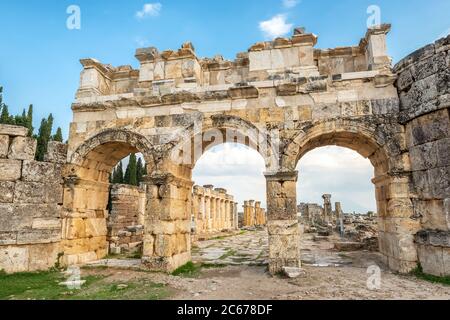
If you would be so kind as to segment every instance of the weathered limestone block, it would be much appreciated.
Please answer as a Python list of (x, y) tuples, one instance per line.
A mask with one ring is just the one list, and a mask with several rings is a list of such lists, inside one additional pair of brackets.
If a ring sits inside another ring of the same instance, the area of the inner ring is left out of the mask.
[(379, 231), (379, 244), (380, 252), (383, 254), (390, 269), (403, 273), (407, 273), (413, 270), (417, 265), (418, 258), (417, 257), (417, 249), (414, 243), (414, 235), (403, 233), (394, 233)]
[(23, 272), (28, 271), (29, 257), (29, 251), (27, 247), (8, 246), (4, 247), (2, 246), (0, 249), (0, 263), (1, 269), (8, 273), (12, 273)]
[(420, 200), (416, 199), (418, 200), (414, 200), (414, 212), (416, 217), (421, 217), (421, 223), (424, 229), (432, 230), (450, 231), (450, 212), (446, 206), (450, 201), (446, 200)]
[(3, 135), (15, 137), (26, 137), (28, 133), (28, 128), (23, 127), (19, 126), (8, 125), (4, 124), (0, 124), (0, 135)]
[(61, 241), (61, 229), (47, 230), (37, 230), (31, 229), (33, 230), (27, 230), (19, 231), (17, 235), (17, 245), (28, 244), (38, 244), (55, 243)]
[(58, 261), (58, 256), (60, 252), (60, 243), (41, 244), (33, 245), (28, 246), (29, 258), (28, 271), (47, 270), (55, 266)]
[(14, 194), (15, 183), (13, 182), (4, 182), (0, 181), (0, 203), (11, 203), (13, 202)]
[(15, 245), (17, 242), (17, 232), (15, 231), (0, 231), (0, 246), (13, 245)]
[(50, 162), (62, 164), (66, 163), (67, 159), (67, 157), (68, 145), (60, 142), (50, 141), (47, 148), (47, 152), (44, 157), (45, 162)]
[(419, 260), (424, 272), (428, 274), (439, 276), (446, 276), (450, 275), (450, 232), (424, 230), (416, 234), (416, 242), (418, 245), (418, 250)]
[(21, 178), (22, 165), (21, 161), (16, 160), (4, 159), (0, 159), (0, 181), (15, 181)]
[(22, 180), (29, 182), (55, 183), (62, 182), (62, 165), (53, 163), (32, 161), (24, 161), (22, 169)]
[(17, 181), (15, 189), (15, 194), (14, 198), (16, 203), (42, 204), (42, 203), (49, 204), (55, 203), (58, 204), (63, 204), (63, 189), (61, 183), (47, 183), (31, 182)]
[(6, 158), (8, 153), (9, 147), (9, 136), (5, 135), (0, 135), (0, 158)]
[(37, 144), (37, 140), (27, 137), (17, 137), (13, 138), (9, 148), (8, 157), (9, 159), (20, 160), (33, 160), (35, 156)]

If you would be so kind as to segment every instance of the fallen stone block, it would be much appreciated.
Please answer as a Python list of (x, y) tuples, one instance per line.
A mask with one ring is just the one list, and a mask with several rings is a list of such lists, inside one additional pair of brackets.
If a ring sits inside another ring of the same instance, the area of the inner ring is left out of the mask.
[(283, 274), (290, 278), (297, 278), (301, 276), (306, 275), (306, 273), (302, 268), (290, 267), (283, 267)]

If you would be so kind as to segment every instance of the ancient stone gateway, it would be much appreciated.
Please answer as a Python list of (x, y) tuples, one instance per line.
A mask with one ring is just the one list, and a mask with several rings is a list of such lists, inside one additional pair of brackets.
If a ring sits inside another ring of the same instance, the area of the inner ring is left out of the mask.
[[(141, 152), (146, 160), (148, 175), (145, 180), (147, 195), (144, 243), (144, 262), (153, 269), (171, 271), (190, 260), (190, 221), (192, 214), (192, 170), (200, 156), (211, 147), (226, 142), (237, 142), (256, 149), (265, 160), (266, 166), (270, 272), (275, 273), (286, 267), (301, 267), (296, 187), (298, 174), (295, 170), (298, 162), (308, 151), (321, 146), (336, 145), (352, 149), (370, 160), (374, 167), (374, 182), (380, 222), (380, 250), (390, 268), (402, 272), (408, 272), (417, 266), (418, 258), (415, 235), (426, 229), (414, 205), (422, 197), (416, 193), (418, 185), (432, 186), (435, 182), (412, 179), (411, 145), (407, 135), (413, 128), (407, 125), (416, 118), (440, 109), (440, 119), (448, 147), (448, 84), (434, 95), (447, 95), (446, 105), (438, 104), (405, 119), (408, 97), (399, 94), (395, 85), (397, 79), (386, 51), (385, 38), (391, 26), (383, 25), (369, 30), (358, 46), (323, 50), (314, 49), (318, 37), (298, 29), (290, 39), (283, 38), (253, 45), (247, 52), (238, 54), (236, 60), (228, 61), (219, 56), (212, 59), (198, 59), (190, 42), (178, 50), (158, 52), (155, 48), (138, 49), (135, 56), (140, 62), (139, 71), (127, 66), (113, 67), (91, 59), (80, 60), (83, 66), (80, 87), (72, 107), (74, 115), (70, 130), (67, 166), (65, 172), (62, 248), (65, 264), (81, 263), (101, 258), (107, 254), (105, 218), (109, 184), (108, 177), (113, 167), (131, 152)], [(441, 217), (438, 223), (441, 231), (448, 237), (448, 175), (440, 179), (446, 181), (446, 193), (430, 201), (419, 201), (424, 210), (434, 210), (432, 215)], [(401, 89), (409, 90), (415, 81), (401, 74)], [(448, 38), (441, 46), (448, 77)], [(448, 172), (448, 148), (446, 158), (439, 163)], [(416, 55), (409, 59), (409, 64), (422, 59)], [(434, 44), (427, 57), (435, 56)]]

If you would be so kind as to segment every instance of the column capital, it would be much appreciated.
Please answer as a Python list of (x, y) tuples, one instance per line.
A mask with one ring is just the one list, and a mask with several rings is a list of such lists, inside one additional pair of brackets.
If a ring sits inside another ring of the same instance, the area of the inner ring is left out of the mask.
[(298, 178), (298, 171), (283, 171), (281, 172), (265, 172), (264, 174), (267, 180), (270, 181), (292, 181), (297, 182)]

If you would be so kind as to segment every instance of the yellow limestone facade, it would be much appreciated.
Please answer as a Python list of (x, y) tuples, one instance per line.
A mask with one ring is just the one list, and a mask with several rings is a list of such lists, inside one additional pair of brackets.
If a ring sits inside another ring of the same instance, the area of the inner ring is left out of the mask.
[[(438, 224), (441, 239), (448, 237), (448, 207), (449, 202), (448, 171), (448, 157), (435, 158), (432, 165), (423, 160), (424, 146), (440, 141), (436, 148), (443, 148), (448, 138), (448, 63), (448, 38), (436, 43), (409, 57), (393, 70), (386, 49), (386, 36), (390, 29), (390, 25), (382, 25), (368, 30), (360, 42), (354, 46), (331, 49), (316, 49), (317, 36), (297, 28), (291, 37), (255, 44), (230, 62), (220, 56), (202, 59), (196, 56), (193, 45), (187, 42), (178, 50), (159, 51), (155, 48), (137, 49), (136, 56), (141, 66), (137, 69), (127, 66), (114, 67), (92, 59), (83, 59), (79, 88), (72, 106), (73, 113), (66, 162), (62, 169), (63, 185), (62, 200), (54, 200), (60, 207), (60, 230), (52, 246), (64, 265), (79, 264), (105, 257), (108, 251), (106, 223), (110, 173), (118, 162), (131, 153), (142, 153), (146, 161), (148, 175), (145, 180), (146, 197), (144, 223), (143, 261), (150, 269), (171, 271), (191, 260), (191, 219), (194, 205), (192, 171), (200, 157), (213, 146), (228, 142), (242, 143), (258, 151), (266, 164), (267, 223), (269, 238), (269, 269), (273, 274), (285, 267), (301, 268), (296, 186), (298, 181), (297, 164), (306, 153), (318, 147), (336, 145), (349, 148), (369, 159), (373, 165), (380, 227), (380, 250), (389, 268), (405, 273), (416, 267), (419, 258), (416, 243), (420, 243), (420, 255), (424, 262), (439, 256), (439, 273), (446, 273), (448, 252), (445, 241), (433, 248), (434, 235), (426, 231)], [(226, 212), (219, 226), (205, 217), (202, 228), (218, 229), (236, 221), (227, 218), (230, 209), (221, 210), (226, 201), (209, 201), (204, 212)], [(433, 74), (410, 75), (424, 69), (410, 67), (432, 57), (443, 56), (438, 69), (428, 68)], [(2, 138), (3, 163), (16, 156), (7, 152), (15, 133), (6, 132)], [(434, 136), (419, 134), (418, 129), (434, 130), (426, 124), (438, 118), (444, 129)], [(0, 179), (14, 193), (16, 180), (23, 179), (20, 173), (8, 175), (2, 171)], [(20, 245), (14, 232), (1, 250), (16, 250)], [(427, 83), (435, 89), (426, 95), (417, 94)], [(14, 202), (1, 205), (11, 212), (16, 212)]]

